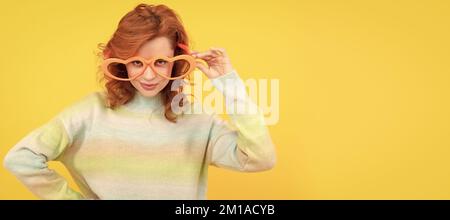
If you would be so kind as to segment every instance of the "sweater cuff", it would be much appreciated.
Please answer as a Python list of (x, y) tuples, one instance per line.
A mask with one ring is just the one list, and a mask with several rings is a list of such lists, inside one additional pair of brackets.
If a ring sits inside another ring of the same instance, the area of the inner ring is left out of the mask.
[(234, 99), (239, 98), (240, 100), (244, 100), (247, 96), (244, 83), (243, 82), (235, 70), (232, 71), (218, 77), (211, 79), (211, 82), (215, 87), (218, 90), (228, 99)]
[(224, 93), (224, 90), (232, 85), (240, 84), (241, 83), (237, 81), (241, 81), (240, 78), (235, 70), (232, 70), (232, 71), (218, 77), (211, 79), (212, 84), (221, 92)]
[[(238, 114), (254, 114), (258, 112), (258, 107), (255, 105), (247, 94), (246, 88), (244, 83), (235, 70), (230, 72), (218, 77), (211, 79), (211, 82), (215, 87), (218, 90), (224, 95), (227, 107), (227, 112), (233, 114), (237, 113)], [(233, 110), (236, 109), (236, 111)]]

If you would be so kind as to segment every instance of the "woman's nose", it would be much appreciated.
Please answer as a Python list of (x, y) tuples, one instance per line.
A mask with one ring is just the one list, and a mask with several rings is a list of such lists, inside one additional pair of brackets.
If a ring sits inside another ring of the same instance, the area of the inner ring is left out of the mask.
[(146, 66), (148, 67), (144, 70), (144, 76), (143, 74), (144, 79), (149, 81), (154, 78), (156, 77), (156, 73), (154, 73), (152, 69), (151, 70), (150, 66)]

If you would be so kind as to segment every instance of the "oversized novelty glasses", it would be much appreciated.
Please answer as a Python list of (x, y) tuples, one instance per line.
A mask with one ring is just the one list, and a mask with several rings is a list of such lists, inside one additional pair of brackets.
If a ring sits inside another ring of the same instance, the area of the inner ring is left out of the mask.
[[(153, 72), (166, 79), (173, 80), (183, 78), (192, 72), (196, 66), (196, 59), (190, 55), (182, 54), (174, 57), (158, 56), (148, 59), (138, 56), (131, 57), (125, 60), (117, 58), (109, 58), (104, 60), (102, 64), (102, 69), (105, 75), (111, 78), (122, 81), (129, 81), (134, 80), (143, 75), (148, 66)], [(177, 45), (188, 54), (190, 53), (186, 45), (182, 44)]]

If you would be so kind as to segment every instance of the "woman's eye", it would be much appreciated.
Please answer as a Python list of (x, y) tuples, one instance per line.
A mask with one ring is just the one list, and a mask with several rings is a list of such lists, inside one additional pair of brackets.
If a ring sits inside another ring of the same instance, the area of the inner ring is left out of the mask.
[(141, 67), (142, 66), (142, 62), (140, 61), (132, 61), (132, 64), (137, 67)]
[(167, 61), (160, 59), (158, 60), (156, 60), (155, 64), (158, 66), (163, 66), (168, 63), (167, 62)]

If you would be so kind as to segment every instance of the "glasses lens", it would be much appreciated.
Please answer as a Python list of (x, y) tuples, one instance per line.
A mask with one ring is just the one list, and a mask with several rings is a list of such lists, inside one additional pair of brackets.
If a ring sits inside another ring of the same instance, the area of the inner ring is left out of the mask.
[(182, 76), (187, 75), (190, 68), (190, 65), (188, 61), (182, 59), (180, 60), (176, 60), (174, 63), (173, 77)]
[(157, 59), (153, 62), (153, 66), (157, 72), (159, 74), (167, 76), (170, 76), (171, 68), (172, 70), (173, 63), (170, 62), (166, 60), (162, 59)]
[(142, 73), (144, 71), (145, 65), (142, 61), (138, 60), (134, 60), (127, 63), (127, 69), (128, 77), (132, 78), (138, 74)]
[(126, 66), (124, 64), (120, 63), (113, 63), (109, 64), (107, 68), (108, 68), (108, 72), (114, 76), (121, 79), (128, 79), (128, 75)]

